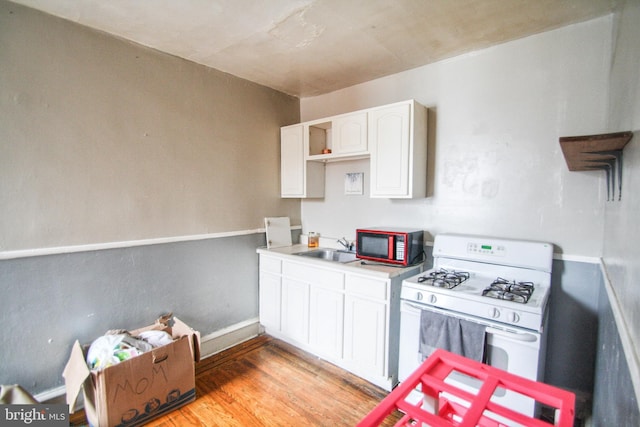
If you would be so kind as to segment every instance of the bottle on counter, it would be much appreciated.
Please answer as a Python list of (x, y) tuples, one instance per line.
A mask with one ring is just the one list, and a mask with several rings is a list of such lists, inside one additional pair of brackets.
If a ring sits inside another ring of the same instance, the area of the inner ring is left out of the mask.
[(309, 232), (308, 235), (308, 247), (310, 248), (314, 248), (318, 247), (319, 243), (319, 234), (315, 232)]

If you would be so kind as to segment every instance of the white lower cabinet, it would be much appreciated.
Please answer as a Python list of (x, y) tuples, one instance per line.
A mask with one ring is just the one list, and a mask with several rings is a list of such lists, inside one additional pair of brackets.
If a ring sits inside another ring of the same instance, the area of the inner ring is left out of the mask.
[(344, 356), (345, 363), (358, 372), (365, 372), (382, 377), (385, 373), (386, 320), (386, 310), (387, 306), (384, 301), (373, 301), (354, 296), (346, 296), (344, 343), (345, 347)]
[(389, 348), (388, 332), (389, 328), (389, 312), (391, 281), (375, 279), (359, 275), (347, 275), (345, 287), (347, 293), (345, 315), (345, 360), (353, 369), (385, 377), (388, 373), (388, 360), (387, 356)]
[(283, 323), (282, 332), (285, 336), (294, 340), (298, 343), (307, 345), (314, 353), (331, 358), (342, 358), (342, 351), (344, 291), (344, 274), (338, 271), (330, 270), (295, 262), (283, 262), (282, 268), (283, 274), (283, 286), (282, 309)]
[(260, 284), (259, 299), (260, 297), (259, 311), (260, 321), (264, 327), (278, 331), (281, 331), (281, 279), (279, 275), (265, 272), (260, 272)]
[(282, 281), (283, 285), (282, 302), (282, 332), (293, 339), (306, 345), (309, 341), (309, 286), (307, 283), (291, 279), (284, 277)]
[(260, 321), (267, 333), (288, 342), (327, 360), (387, 390), (391, 390), (397, 384), (399, 317), (399, 298), (401, 282), (404, 278), (417, 273), (420, 267), (411, 268), (387, 278), (378, 272), (372, 272), (363, 268), (361, 274), (356, 273), (354, 268), (347, 268), (339, 264), (328, 263), (326, 268), (316, 263), (309, 263), (282, 256), (281, 263), (275, 263), (272, 256), (260, 254)]
[(319, 355), (332, 358), (341, 358), (343, 350), (343, 324), (344, 296), (343, 292), (338, 292), (318, 286), (311, 286), (310, 297), (310, 302), (309, 325), (310, 347), (314, 349)]
[(281, 303), (282, 299), (281, 276), (281, 260), (278, 258), (260, 255), (259, 298), (259, 311), (260, 321), (263, 326), (271, 330), (277, 331), (281, 331)]

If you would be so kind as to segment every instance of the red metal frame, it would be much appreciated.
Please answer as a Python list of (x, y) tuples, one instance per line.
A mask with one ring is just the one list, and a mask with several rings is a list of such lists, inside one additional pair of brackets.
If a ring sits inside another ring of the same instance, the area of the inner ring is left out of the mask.
[[(414, 373), (397, 387), (359, 423), (358, 427), (379, 426), (396, 408), (406, 414), (395, 426), (417, 426), (449, 427), (453, 426), (468, 427), (499, 427), (507, 425), (491, 415), (530, 427), (547, 427), (553, 425), (559, 427), (572, 427), (574, 421), (575, 397), (573, 393), (542, 383), (529, 380), (485, 364), (443, 350), (438, 348)], [(498, 386), (532, 398), (540, 403), (556, 409), (556, 420), (554, 424), (519, 413), (489, 400)], [(481, 380), (483, 384), (475, 395), (444, 382), (453, 370)], [(423, 394), (438, 403), (437, 413), (426, 412), (422, 407), (422, 401), (415, 404), (408, 402), (405, 398), (420, 384)], [(468, 407), (446, 398), (442, 391), (470, 403)]]

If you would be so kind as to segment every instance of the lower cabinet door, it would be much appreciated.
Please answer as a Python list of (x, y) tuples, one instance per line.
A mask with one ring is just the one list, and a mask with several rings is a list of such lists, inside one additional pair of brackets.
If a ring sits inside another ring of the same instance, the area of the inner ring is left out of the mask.
[(262, 272), (260, 275), (259, 304), (259, 310), (260, 322), (265, 328), (277, 331), (281, 331), (281, 279), (279, 275)]
[(345, 299), (344, 358), (347, 363), (360, 371), (379, 376), (385, 375), (385, 348), (386, 326), (386, 306), (385, 302), (379, 302), (347, 295)]
[(310, 344), (318, 354), (324, 355), (329, 357), (341, 359), (343, 346), (343, 319), (344, 297), (343, 293), (338, 292), (314, 286), (311, 286), (310, 295)]
[(309, 344), (309, 286), (307, 283), (287, 278), (283, 278), (282, 283), (282, 332), (289, 337), (301, 343)]

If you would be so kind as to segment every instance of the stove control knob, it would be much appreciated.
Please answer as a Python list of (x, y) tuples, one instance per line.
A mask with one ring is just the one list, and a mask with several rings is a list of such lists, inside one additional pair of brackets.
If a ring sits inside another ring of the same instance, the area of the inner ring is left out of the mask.
[(437, 302), (437, 298), (436, 296), (432, 294), (431, 296), (430, 294), (429, 301), (431, 304), (435, 304)]
[(494, 307), (489, 309), (489, 316), (495, 319), (499, 318), (501, 313), (500, 312), (497, 308)]
[(423, 300), (423, 294), (421, 292), (417, 292), (416, 295), (416, 300), (419, 301)]
[(508, 316), (508, 321), (512, 322), (513, 323), (518, 323), (520, 320), (520, 316), (515, 312), (511, 312)]

